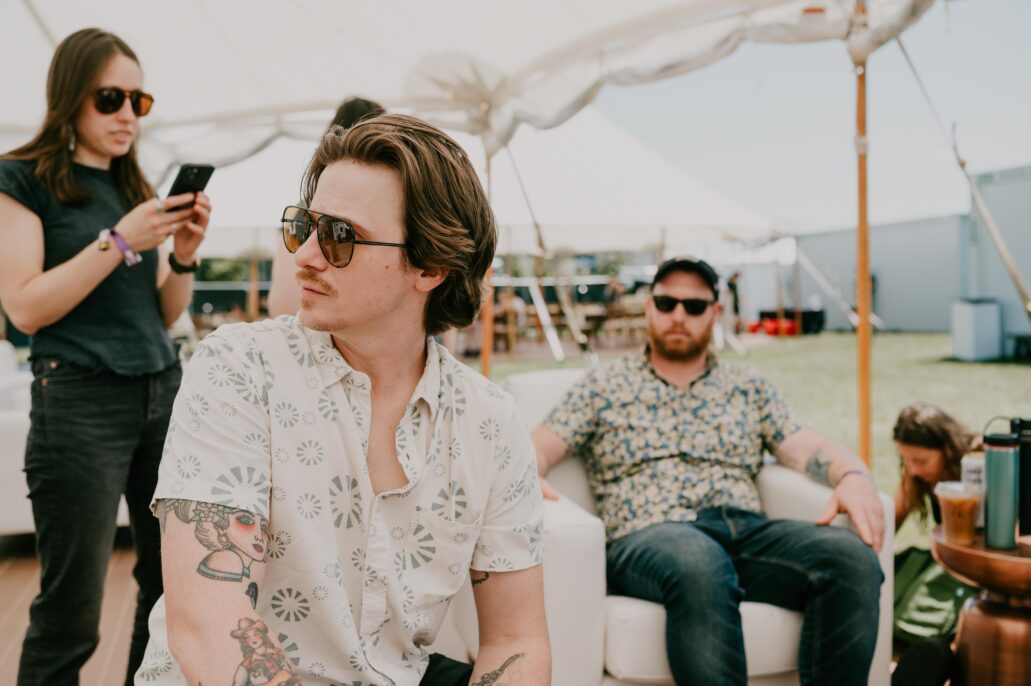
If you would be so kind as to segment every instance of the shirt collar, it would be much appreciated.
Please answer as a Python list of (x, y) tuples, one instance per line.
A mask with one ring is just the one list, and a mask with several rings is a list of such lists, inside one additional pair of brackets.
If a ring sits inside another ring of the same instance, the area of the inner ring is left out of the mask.
[[(304, 329), (316, 367), (323, 383), (323, 388), (328, 388), (349, 376), (357, 373), (345, 360), (333, 344), (331, 333), (305, 328)], [(438, 344), (429, 336), (426, 341), (426, 361), (423, 373), (413, 393), (412, 402), (423, 399), (430, 409), (431, 416), (435, 415), (438, 406), (441, 375), (440, 367), (443, 361)]]
[[(650, 358), (650, 343), (645, 343), (636, 356), (639, 365), (642, 370), (646, 370), (650, 373), (657, 379), (668, 385), (667, 381), (658, 375), (651, 363)], [(711, 350), (706, 352), (706, 367), (702, 374), (690, 382), (692, 386), (699, 381), (709, 376), (719, 365), (719, 359)]]

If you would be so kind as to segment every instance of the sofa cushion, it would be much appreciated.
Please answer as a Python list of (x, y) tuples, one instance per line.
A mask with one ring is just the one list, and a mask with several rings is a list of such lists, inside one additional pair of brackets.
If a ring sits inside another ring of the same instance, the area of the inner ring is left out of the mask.
[[(606, 630), (605, 663), (607, 672), (618, 679), (643, 683), (672, 683), (672, 677), (666, 655), (665, 626), (665, 610), (660, 604), (622, 596), (607, 596), (606, 601)], [(763, 603), (743, 602), (741, 609), (749, 677), (793, 671), (797, 666), (797, 649), (801, 633), (802, 617), (799, 613)]]

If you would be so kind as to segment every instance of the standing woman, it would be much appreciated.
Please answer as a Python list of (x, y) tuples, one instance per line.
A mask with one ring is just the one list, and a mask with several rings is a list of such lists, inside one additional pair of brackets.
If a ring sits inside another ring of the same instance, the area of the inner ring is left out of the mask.
[[(77, 684), (79, 670), (96, 648), (103, 586), (115, 534), (119, 496), (126, 495), (137, 557), (134, 573), (139, 589), (126, 683), (131, 683), (148, 640), (147, 620), (151, 607), (162, 592), (158, 522), (148, 511), (171, 409), (182, 374), (167, 330), (190, 302), (195, 255), (208, 223), (211, 203), (202, 192), (158, 200), (137, 163), (135, 145), (141, 117), (149, 112), (154, 99), (142, 90), (142, 73), (134, 52), (117, 36), (92, 28), (70, 34), (56, 49), (47, 78), (47, 113), (36, 137), (0, 158), (0, 299), (14, 325), (31, 336), (32, 406), (25, 467), (36, 528), (36, 543), (42, 571), (40, 594), (34, 599), (21, 656), (18, 685)], [(175, 238), (171, 253), (162, 247), (169, 235)], [(195, 199), (192, 209), (172, 208)]]

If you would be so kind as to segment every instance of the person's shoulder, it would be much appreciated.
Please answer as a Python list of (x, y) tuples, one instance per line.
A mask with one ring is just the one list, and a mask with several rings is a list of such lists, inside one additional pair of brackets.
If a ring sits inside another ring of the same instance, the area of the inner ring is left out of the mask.
[(773, 386), (764, 372), (756, 367), (737, 363), (729, 363), (720, 361), (716, 368), (716, 372), (725, 383), (751, 388), (772, 388)]
[(462, 398), (468, 408), (475, 408), (479, 414), (485, 413), (495, 416), (509, 413), (516, 405), (512, 396), (497, 384), (458, 360), (444, 347), (444, 346), (436, 344), (439, 357), (442, 387), (453, 386), (459, 393), (455, 396)]
[(244, 322), (221, 325), (202, 339), (194, 355), (201, 357), (216, 357), (225, 360), (237, 359), (253, 362), (254, 355), (268, 349), (271, 341), (284, 339), (292, 332), (302, 330), (295, 315), (284, 315), (275, 319), (269, 319), (248, 323)]
[(0, 190), (16, 196), (19, 200), (18, 194), (27, 192), (38, 193), (45, 190), (35, 173), (36, 164), (34, 160), (8, 159), (0, 159)]

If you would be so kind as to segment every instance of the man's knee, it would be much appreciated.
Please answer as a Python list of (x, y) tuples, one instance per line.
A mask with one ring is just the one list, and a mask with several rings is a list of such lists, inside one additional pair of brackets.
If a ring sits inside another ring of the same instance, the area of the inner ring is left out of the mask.
[(854, 531), (838, 527), (821, 527), (817, 543), (819, 547), (818, 560), (819, 572), (830, 580), (843, 582), (858, 593), (877, 595), (884, 578), (877, 555), (874, 550), (863, 542)]

